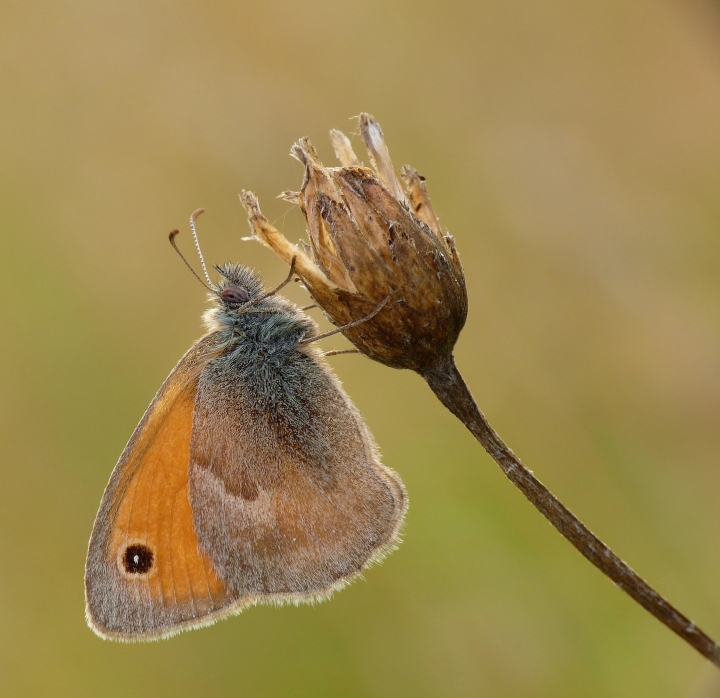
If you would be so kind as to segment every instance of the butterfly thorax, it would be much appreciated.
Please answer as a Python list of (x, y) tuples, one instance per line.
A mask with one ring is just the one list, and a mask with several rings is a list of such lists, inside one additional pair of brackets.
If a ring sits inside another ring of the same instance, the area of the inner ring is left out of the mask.
[(237, 348), (266, 353), (294, 349), (302, 338), (317, 333), (317, 324), (292, 303), (280, 295), (272, 295), (244, 309), (243, 305), (250, 304), (264, 292), (259, 277), (250, 269), (241, 265), (227, 264), (217, 268), (222, 276), (217, 292), (209, 296), (213, 306), (202, 317), (208, 331), (221, 334), (219, 338), (235, 344)]

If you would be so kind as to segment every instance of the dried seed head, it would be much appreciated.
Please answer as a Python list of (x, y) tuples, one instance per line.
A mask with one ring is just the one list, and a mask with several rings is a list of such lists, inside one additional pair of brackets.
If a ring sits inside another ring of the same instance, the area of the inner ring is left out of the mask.
[(452, 238), (442, 233), (426, 192), (424, 178), (407, 165), (401, 171), (402, 183), (395, 173), (380, 127), (369, 114), (360, 115), (360, 129), (374, 169), (361, 167), (348, 139), (340, 131), (331, 131), (332, 142), (342, 167), (325, 168), (309, 140), (303, 137), (290, 152), (306, 166), (301, 192), (286, 192), (282, 197), (299, 205), (307, 220), (310, 243), (302, 250), (288, 242), (261, 214), (255, 196), (246, 192), (241, 196), (255, 234), (288, 262), (296, 256), (296, 269), (314, 299), (338, 326), (361, 320), (388, 297), (387, 305), (373, 318), (343, 332), (363, 354), (389, 366), (420, 371), (450, 354), (467, 316), (467, 297), (463, 272)]

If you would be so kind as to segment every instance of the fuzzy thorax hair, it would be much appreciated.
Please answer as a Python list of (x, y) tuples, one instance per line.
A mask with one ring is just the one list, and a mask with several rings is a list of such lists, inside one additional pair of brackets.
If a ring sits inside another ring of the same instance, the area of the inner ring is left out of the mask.
[[(216, 291), (209, 296), (212, 305), (203, 316), (203, 322), (209, 332), (230, 333), (228, 339), (244, 337), (256, 344), (275, 348), (295, 346), (303, 337), (317, 334), (317, 325), (294, 304), (278, 294), (273, 294), (243, 310), (243, 306), (256, 300), (264, 291), (261, 279), (252, 269), (240, 264), (228, 263), (215, 268), (222, 275)], [(236, 289), (247, 294), (247, 301), (241, 303), (223, 300), (223, 290)]]

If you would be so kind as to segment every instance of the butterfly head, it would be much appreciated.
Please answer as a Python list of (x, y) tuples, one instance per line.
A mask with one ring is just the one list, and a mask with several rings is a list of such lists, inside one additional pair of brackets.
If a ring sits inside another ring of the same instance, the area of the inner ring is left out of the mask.
[(261, 280), (257, 274), (249, 268), (239, 264), (229, 263), (214, 267), (221, 276), (220, 282), (216, 285), (215, 290), (217, 294), (218, 305), (222, 310), (229, 311), (236, 310), (247, 303), (254, 300), (261, 295), (263, 289)]
[(261, 279), (254, 271), (242, 265), (230, 263), (214, 267), (221, 277), (220, 281), (212, 286), (212, 307), (207, 310), (203, 318), (208, 331), (230, 331), (236, 335), (254, 336), (260, 331), (265, 339), (273, 337), (282, 339), (293, 338), (297, 339), (314, 328), (314, 323), (308, 318), (298, 311), (294, 305), (274, 292), (264, 292)]

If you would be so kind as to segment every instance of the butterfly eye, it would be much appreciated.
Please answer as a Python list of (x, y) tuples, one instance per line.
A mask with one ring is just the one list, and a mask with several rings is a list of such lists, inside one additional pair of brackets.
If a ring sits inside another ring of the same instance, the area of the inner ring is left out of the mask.
[(123, 564), (126, 572), (132, 574), (145, 574), (152, 568), (154, 559), (154, 554), (149, 548), (143, 545), (131, 545), (126, 548), (123, 558)]
[(221, 292), (220, 296), (223, 301), (229, 303), (246, 303), (249, 299), (249, 295), (245, 289), (240, 287), (228, 287)]

